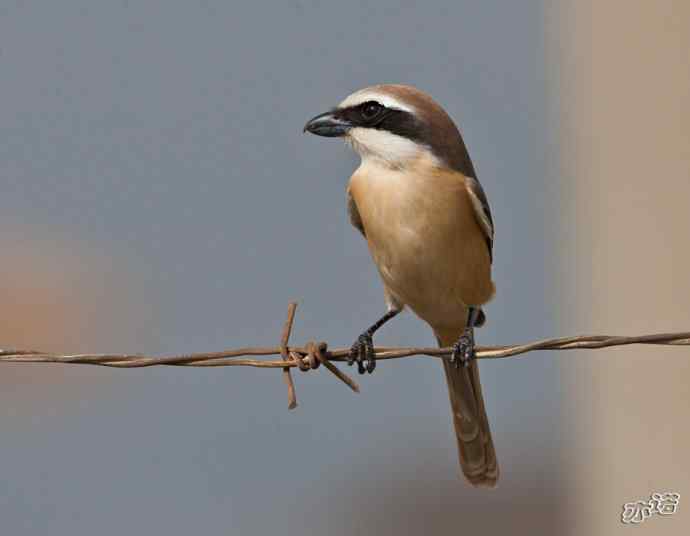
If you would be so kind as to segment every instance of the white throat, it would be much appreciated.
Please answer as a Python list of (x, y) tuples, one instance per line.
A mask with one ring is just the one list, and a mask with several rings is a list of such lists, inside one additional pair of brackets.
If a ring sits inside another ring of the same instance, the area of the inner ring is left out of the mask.
[(433, 161), (437, 161), (428, 148), (409, 139), (384, 130), (356, 127), (349, 131), (346, 139), (357, 153), (361, 156), (363, 164), (372, 163), (385, 165), (389, 167), (402, 168), (421, 157), (430, 157)]

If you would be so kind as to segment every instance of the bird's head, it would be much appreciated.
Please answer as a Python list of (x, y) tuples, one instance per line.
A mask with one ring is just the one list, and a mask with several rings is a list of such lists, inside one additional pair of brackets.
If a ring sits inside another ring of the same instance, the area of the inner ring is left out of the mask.
[(425, 93), (411, 86), (388, 84), (368, 87), (351, 94), (332, 110), (318, 115), (307, 122), (303, 131), (326, 137), (343, 137), (365, 161), (372, 159), (393, 167), (402, 168), (409, 162), (422, 157), (430, 158), (436, 165), (448, 167), (473, 176), (474, 172), (459, 131), (453, 121), (438, 103)]

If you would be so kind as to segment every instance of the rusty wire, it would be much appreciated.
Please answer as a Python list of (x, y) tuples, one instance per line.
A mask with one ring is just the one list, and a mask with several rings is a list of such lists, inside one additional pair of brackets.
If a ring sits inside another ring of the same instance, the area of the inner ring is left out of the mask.
[[(288, 345), (297, 305), (290, 302), (279, 346), (267, 347), (247, 347), (214, 352), (161, 356), (152, 356), (141, 354), (78, 354), (66, 355), (32, 350), (0, 349), (0, 363), (39, 363), (84, 364), (120, 368), (133, 368), (157, 366), (209, 367), (242, 366), (283, 369), (283, 376), (288, 388), (288, 406), (291, 410), (297, 406), (294, 383), (290, 373), (291, 368), (297, 367), (301, 370), (312, 370), (322, 365), (355, 392), (360, 392), (356, 382), (332, 363), (346, 361), (350, 348), (341, 348), (330, 350), (325, 342), (309, 342), (301, 347)], [(476, 346), (476, 359), (499, 359), (523, 355), (532, 351), (549, 350), (598, 349), (608, 347), (637, 344), (679, 346), (690, 346), (690, 331), (633, 336), (588, 335), (546, 339), (523, 344), (498, 346)], [(443, 358), (451, 356), (452, 348), (423, 347), (375, 347), (376, 360), (386, 360), (417, 356)], [(281, 359), (255, 359), (254, 357), (279, 355)]]

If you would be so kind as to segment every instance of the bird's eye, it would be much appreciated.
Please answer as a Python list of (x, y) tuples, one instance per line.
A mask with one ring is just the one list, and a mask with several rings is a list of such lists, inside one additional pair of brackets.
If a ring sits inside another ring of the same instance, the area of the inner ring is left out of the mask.
[(369, 101), (364, 103), (361, 107), (361, 113), (362, 117), (366, 120), (371, 120), (377, 117), (383, 109), (384, 107), (376, 101)]

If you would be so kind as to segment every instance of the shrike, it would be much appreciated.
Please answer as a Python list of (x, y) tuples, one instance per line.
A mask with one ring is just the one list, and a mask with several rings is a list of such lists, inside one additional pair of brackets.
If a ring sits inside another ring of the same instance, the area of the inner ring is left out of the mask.
[(431, 327), (441, 347), (453, 346), (452, 358), (444, 362), (462, 471), (470, 483), (476, 486), (495, 487), (499, 471), (483, 400), (477, 363), (474, 357), (474, 327), (482, 325), (486, 319), (480, 307), (491, 299), (495, 291), (491, 276), (492, 252), (494, 233), (493, 222), (486, 196), (478, 180), (459, 130), (443, 109), (428, 95), (413, 87), (401, 85), (376, 85), (353, 93), (332, 110), (314, 117), (305, 125), (304, 130), (320, 136), (344, 138), (361, 157), (361, 164), (351, 177), (347, 191), (347, 202), (350, 221), (364, 236), (383, 282), (387, 312), (360, 335), (352, 346), (349, 363), (357, 362), (359, 372), (373, 372), (375, 365), (372, 336), (384, 324), (407, 306)]

